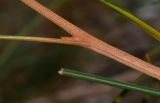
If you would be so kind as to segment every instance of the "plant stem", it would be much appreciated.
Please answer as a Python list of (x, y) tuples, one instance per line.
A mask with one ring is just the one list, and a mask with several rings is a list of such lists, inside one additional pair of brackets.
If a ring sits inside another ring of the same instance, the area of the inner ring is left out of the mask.
[(94, 75), (81, 72), (71, 70), (67, 69), (62, 69), (58, 72), (61, 76), (62, 75), (74, 78), (88, 81), (96, 83), (98, 83), (111, 86), (119, 88), (128, 90), (137, 92), (149, 95), (158, 96), (160, 96), (160, 91), (158, 90), (157, 90), (150, 88), (145, 87), (131, 84), (124, 83), (119, 81), (113, 80), (109, 78), (106, 78), (99, 76)]
[[(75, 41), (73, 37), (68, 37), (66, 40), (65, 38), (63, 39), (64, 38), (59, 39), (53, 38), (39, 37), (25, 36), (16, 36), (4, 35), (0, 35), (0, 39), (3, 40), (9, 40), (24, 41), (38, 42), (47, 43), (53, 43), (64, 44), (79, 45), (86, 47), (84, 46), (88, 44), (86, 44), (81, 42)], [(68, 39), (70, 40), (67, 40)]]
[(107, 57), (109, 57), (117, 61), (130, 67), (148, 75), (157, 79), (160, 80), (160, 68), (155, 66), (140, 59), (125, 52), (106, 43), (102, 41), (81, 29), (76, 26), (63, 18), (50, 10), (35, 0), (20, 0), (30, 7), (54, 23), (59, 26), (72, 35), (75, 39), (77, 41), (88, 44), (89, 46), (85, 48), (87, 48), (103, 55)]

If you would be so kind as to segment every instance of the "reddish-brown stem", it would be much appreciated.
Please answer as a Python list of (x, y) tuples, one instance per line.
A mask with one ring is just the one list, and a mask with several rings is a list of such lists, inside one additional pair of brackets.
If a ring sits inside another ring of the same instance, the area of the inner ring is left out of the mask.
[(66, 31), (71, 34), (76, 41), (82, 42), (87, 44), (89, 45), (85, 47), (89, 49), (90, 49), (105, 56), (109, 57), (117, 61), (130, 67), (148, 75), (158, 79), (160, 80), (160, 68), (153, 65), (142, 60), (127, 53), (108, 44), (96, 38), (90, 34), (84, 31), (66, 20), (56, 14), (47, 8), (45, 7), (35, 0), (22, 0), (22, 2), (23, 2), (33, 9), (38, 12), (45, 17), (62, 28)]

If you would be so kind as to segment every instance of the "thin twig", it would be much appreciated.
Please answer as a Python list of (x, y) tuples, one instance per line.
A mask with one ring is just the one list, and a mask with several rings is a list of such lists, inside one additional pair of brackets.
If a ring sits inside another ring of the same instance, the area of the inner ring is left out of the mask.
[(92, 50), (103, 55), (111, 58), (124, 64), (141, 72), (158, 79), (160, 80), (160, 68), (153, 65), (137, 58), (125, 52), (110, 45), (94, 37), (90, 34), (77, 27), (71, 23), (59, 16), (47, 8), (45, 7), (35, 0), (20, 0), (23, 2), (33, 9), (38, 12), (42, 15), (47, 18), (51, 21), (59, 26), (72, 35), (77, 41), (85, 43), (91, 45), (85, 48), (87, 48)]
[(88, 44), (81, 42), (79, 42), (73, 39), (75, 38), (71, 37), (67, 37), (63, 38), (63, 37), (59, 39), (55, 38), (40, 37), (26, 36), (16, 36), (4, 35), (0, 35), (0, 39), (3, 40), (9, 40), (24, 41), (38, 42), (47, 43), (53, 43), (64, 44), (77, 45), (85, 47), (89, 45)]

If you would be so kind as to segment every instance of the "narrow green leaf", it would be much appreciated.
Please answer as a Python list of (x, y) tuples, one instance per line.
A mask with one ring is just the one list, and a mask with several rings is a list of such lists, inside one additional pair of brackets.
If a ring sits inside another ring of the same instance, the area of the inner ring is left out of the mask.
[(141, 27), (153, 37), (159, 41), (160, 41), (160, 32), (158, 31), (154, 28), (139, 18), (134, 15), (130, 13), (126, 10), (123, 9), (116, 5), (112, 3), (107, 0), (98, 0), (100, 1), (114, 10), (122, 15), (130, 20), (135, 23), (139, 26)]
[(109, 79), (111, 78), (106, 78), (99, 76), (94, 75), (80, 72), (67, 69), (61, 69), (59, 72), (59, 74), (70, 77), (74, 78), (88, 81), (96, 83), (98, 83), (111, 86), (119, 88), (128, 90), (137, 92), (149, 95), (158, 96), (160, 96), (160, 91), (158, 90), (157, 90), (150, 88), (145, 87), (132, 84), (125, 83), (115, 80)]

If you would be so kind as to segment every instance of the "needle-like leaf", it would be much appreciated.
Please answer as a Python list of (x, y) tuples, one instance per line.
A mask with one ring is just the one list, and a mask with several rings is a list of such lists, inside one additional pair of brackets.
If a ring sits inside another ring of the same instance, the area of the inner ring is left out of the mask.
[(81, 72), (71, 70), (67, 69), (61, 69), (59, 72), (59, 74), (70, 77), (74, 78), (88, 81), (96, 83), (98, 83), (111, 86), (119, 88), (128, 90), (137, 92), (149, 95), (158, 96), (160, 96), (160, 91), (158, 90), (154, 90), (156, 89), (149, 88), (142, 86), (140, 86), (132, 84), (125, 83), (115, 80), (109, 79), (111, 78), (106, 78), (99, 76), (94, 75)]
[(151, 36), (160, 41), (160, 32), (158, 31), (154, 28), (139, 18), (132, 14), (126, 10), (125, 10), (118, 6), (112, 3), (108, 0), (98, 0), (100, 1), (106, 5), (114, 10), (122, 15), (130, 20), (135, 23), (139, 26), (141, 27), (151, 35)]

